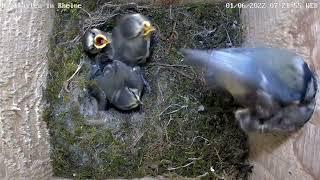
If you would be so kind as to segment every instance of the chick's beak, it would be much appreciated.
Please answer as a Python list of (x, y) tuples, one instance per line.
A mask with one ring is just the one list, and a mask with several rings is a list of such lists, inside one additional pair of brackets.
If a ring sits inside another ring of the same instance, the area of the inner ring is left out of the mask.
[(143, 105), (143, 103), (138, 95), (134, 94), (137, 100), (140, 105)]
[(107, 46), (110, 42), (104, 35), (98, 34), (100, 35), (97, 35), (94, 39), (94, 45), (97, 49), (101, 49)]
[(134, 96), (135, 100), (137, 100), (137, 102), (139, 105), (143, 105), (143, 101), (142, 103), (140, 96), (137, 94), (139, 94), (137, 89), (133, 89), (129, 88), (128, 89)]
[(155, 31), (155, 28), (149, 23), (151, 22), (146, 21), (142, 24), (144, 24), (144, 29), (143, 27), (144, 33), (143, 34), (144, 36), (148, 36), (151, 32)]

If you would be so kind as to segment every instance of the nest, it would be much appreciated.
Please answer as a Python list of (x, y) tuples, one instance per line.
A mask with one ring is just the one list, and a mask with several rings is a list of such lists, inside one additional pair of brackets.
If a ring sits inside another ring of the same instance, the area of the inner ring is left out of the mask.
[[(52, 151), (51, 155), (55, 176), (86, 178), (110, 178), (123, 177), (127, 178), (151, 176), (160, 177), (183, 177), (246, 178), (252, 167), (246, 161), (248, 153), (247, 138), (235, 122), (233, 112), (236, 106), (232, 99), (229, 95), (208, 90), (198, 74), (190, 67), (183, 64), (181, 55), (178, 50), (183, 47), (204, 49), (215, 48), (235, 47), (240, 45), (242, 40), (238, 9), (225, 9), (223, 5), (201, 5), (157, 7), (140, 4), (120, 4), (104, 3), (92, 4), (82, 2), (84, 8), (76, 10), (58, 11), (56, 19), (49, 55), (49, 67), (48, 86), (46, 92), (46, 98), (48, 105), (44, 118), (47, 122), (50, 131)], [(95, 27), (105, 31), (111, 31), (117, 21), (123, 14), (140, 13), (149, 18), (157, 30), (152, 39), (150, 58), (144, 68), (146, 77), (151, 87), (151, 92), (144, 93), (142, 100), (144, 104), (140, 111), (120, 112), (112, 108), (104, 112), (98, 112), (95, 100), (88, 95), (87, 88), (91, 83), (88, 77), (91, 64), (90, 58), (84, 53), (80, 42), (83, 35), (89, 28)]]

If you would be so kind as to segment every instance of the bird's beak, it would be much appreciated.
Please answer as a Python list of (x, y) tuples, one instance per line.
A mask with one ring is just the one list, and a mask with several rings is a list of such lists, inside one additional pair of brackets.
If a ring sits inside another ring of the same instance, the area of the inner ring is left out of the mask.
[(101, 34), (97, 34), (99, 35), (95, 36), (94, 41), (94, 45), (97, 49), (101, 49), (107, 46), (110, 42), (106, 37), (107, 36), (105, 36)]
[(143, 105), (143, 102), (141, 101), (139, 96), (135, 94), (135, 96), (137, 100), (140, 105)]
[(144, 24), (144, 30), (143, 28), (144, 32), (143, 35), (146, 36), (148, 36), (151, 32), (155, 31), (155, 28), (151, 25), (149, 21), (146, 21), (142, 24)]
[(135, 98), (138, 102), (139, 105), (143, 105), (142, 101), (141, 100), (139, 95), (137, 94), (139, 94), (137, 90), (138, 89), (134, 89), (128, 88), (129, 91), (133, 94)]

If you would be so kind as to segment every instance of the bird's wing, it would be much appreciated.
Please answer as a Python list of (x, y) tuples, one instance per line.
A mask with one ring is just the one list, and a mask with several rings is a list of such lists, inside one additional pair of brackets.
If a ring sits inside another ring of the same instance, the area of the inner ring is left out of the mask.
[[(252, 86), (252, 89), (259, 84), (261, 77), (251, 58), (245, 55), (238, 53), (232, 53), (225, 51), (216, 50), (212, 51), (194, 50), (183, 49), (182, 52), (184, 56), (184, 60), (187, 64), (199, 67), (206, 73), (209, 83), (217, 83), (224, 88), (229, 89), (223, 86), (229, 86), (239, 84), (244, 87), (247, 86), (247, 87)], [(209, 82), (213, 80), (215, 82)]]
[(208, 83), (216, 83), (226, 89), (235, 96), (238, 94), (242, 95), (247, 91), (262, 90), (269, 94), (276, 100), (284, 104), (289, 104), (303, 99), (306, 93), (308, 85), (314, 78), (310, 70), (303, 60), (295, 59), (296, 55), (293, 53), (285, 50), (273, 48), (229, 48), (231, 49), (226, 49), (210, 51), (192, 50), (182, 50), (186, 63), (192, 65), (200, 67), (206, 72)]
[(128, 88), (139, 89), (143, 90), (144, 83), (143, 81), (141, 72), (136, 72), (131, 70), (130, 73), (130, 74), (126, 80), (126, 84)]
[(246, 56), (251, 59), (258, 71), (261, 80), (259, 84), (259, 88), (272, 95), (274, 99), (275, 99), (284, 104), (289, 104), (295, 101), (302, 100), (307, 88), (307, 82), (309, 82), (311, 77), (307, 67), (303, 60), (299, 60), (296, 54), (287, 50), (279, 48), (269, 48), (265, 47), (263, 48), (233, 48), (221, 50), (234, 54), (240, 54)]
[(307, 90), (308, 84), (312, 81), (313, 75), (308, 66), (301, 57), (294, 53), (284, 49), (274, 48), (257, 48), (256, 50), (251, 52), (249, 55), (256, 63), (263, 74), (268, 83), (261, 87), (274, 96), (274, 98), (285, 104), (289, 104), (295, 101), (299, 101), (303, 99), (305, 95)]

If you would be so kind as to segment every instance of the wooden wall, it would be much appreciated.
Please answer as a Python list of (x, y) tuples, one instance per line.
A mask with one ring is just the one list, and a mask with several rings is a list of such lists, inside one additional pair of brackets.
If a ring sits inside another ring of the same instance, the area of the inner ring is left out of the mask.
[(42, 99), (42, 91), (46, 84), (47, 68), (47, 62), (46, 53), (48, 49), (48, 39), (53, 21), (53, 9), (41, 8), (19, 8), (15, 7), (15, 3), (32, 3), (36, 4), (41, 3), (45, 4), (51, 2), (42, 0), (26, 1), (12, 0), (10, 4), (4, 4), (10, 1), (0, 0), (0, 102), (0, 179), (48, 179), (52, 174), (49, 153), (49, 137), (45, 122), (42, 121), (42, 112), (44, 105)]
[[(251, 145), (250, 159), (254, 165), (254, 170), (251, 179), (266, 179), (270, 180), (272, 179), (291, 180), (295, 179), (299, 180), (306, 179), (320, 179), (320, 115), (319, 100), (317, 100), (316, 112), (310, 122), (302, 129), (298, 132), (290, 136), (268, 135), (250, 134), (250, 147)], [(304, 56), (308, 62), (315, 70), (320, 77), (320, 1), (312, 1), (317, 3), (318, 8), (313, 9), (304, 8), (290, 9), (280, 7), (276, 9), (244, 9), (242, 12), (242, 18), (246, 26), (247, 34), (246, 41), (244, 46), (259, 46), (266, 44), (271, 46), (289, 48)], [(255, 2), (269, 3), (265, 0), (256, 0)], [(307, 1), (294, 1), (300, 3), (304, 6)]]

